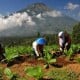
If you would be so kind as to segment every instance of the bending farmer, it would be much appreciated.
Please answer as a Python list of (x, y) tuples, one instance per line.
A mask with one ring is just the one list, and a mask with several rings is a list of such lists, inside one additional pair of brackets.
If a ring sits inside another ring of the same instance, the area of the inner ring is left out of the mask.
[(58, 36), (60, 48), (61, 51), (64, 51), (64, 49), (68, 51), (70, 49), (71, 43), (71, 39), (68, 33), (66, 32), (60, 31), (62, 32), (59, 32)]
[(33, 42), (32, 45), (34, 52), (35, 56), (38, 57), (43, 57), (44, 55), (43, 50), (45, 43), (46, 45), (46, 40), (43, 38), (39, 38)]

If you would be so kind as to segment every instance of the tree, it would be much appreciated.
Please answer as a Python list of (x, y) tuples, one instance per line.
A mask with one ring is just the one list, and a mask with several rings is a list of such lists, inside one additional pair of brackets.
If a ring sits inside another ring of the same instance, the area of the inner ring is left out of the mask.
[(80, 21), (78, 24), (74, 25), (73, 29), (72, 34), (73, 43), (80, 43)]
[(37, 32), (37, 37), (41, 37), (41, 36), (40, 32)]

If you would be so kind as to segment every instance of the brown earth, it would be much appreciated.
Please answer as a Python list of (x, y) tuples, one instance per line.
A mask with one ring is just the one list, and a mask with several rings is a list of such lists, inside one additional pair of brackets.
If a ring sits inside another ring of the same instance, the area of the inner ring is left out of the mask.
[[(63, 69), (65, 69), (73, 71), (76, 73), (80, 73), (80, 63), (77, 63), (75, 60), (71, 61), (66, 57), (64, 56), (57, 57), (57, 62), (55, 64), (51, 65), (50, 65), (49, 69), (44, 69), (45, 62), (41, 59), (42, 60), (36, 60), (38, 59), (31, 58), (28, 56), (22, 56), (21, 59), (20, 57), (18, 61), (18, 59), (8, 64), (4, 63), (0, 63), (0, 67), (7, 68), (5, 67), (9, 67), (12, 71), (13, 72), (15, 72), (21, 76), (19, 77), (25, 77), (29, 79), (27, 80), (35, 80), (35, 79), (30, 77), (25, 74), (24, 70), (26, 67), (39, 65), (43, 68), (44, 72), (48, 73), (48, 71), (50, 71), (56, 68)], [(4, 77), (4, 80), (8, 80), (7, 77)], [(80, 54), (76, 55), (76, 56), (80, 57)], [(80, 78), (78, 79), (80, 80)]]

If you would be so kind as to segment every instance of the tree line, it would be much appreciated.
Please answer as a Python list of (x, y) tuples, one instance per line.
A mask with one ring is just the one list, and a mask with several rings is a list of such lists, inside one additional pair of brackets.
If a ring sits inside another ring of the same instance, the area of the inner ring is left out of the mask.
[[(35, 33), (38, 35), (31, 37), (20, 37), (22, 38), (18, 37), (17, 38), (15, 37), (14, 37), (10, 38), (12, 37), (8, 38), (0, 38), (0, 42), (4, 44), (5, 45), (11, 46), (18, 45), (32, 45), (32, 43), (36, 38), (40, 37), (44, 37), (47, 41), (48, 43), (47, 44), (49, 45), (58, 44), (58, 35), (56, 34), (47, 34), (41, 35), (40, 32)], [(70, 34), (72, 41), (73, 44), (79, 44), (80, 42), (80, 22), (76, 24), (73, 26), (73, 29), (71, 33)]]

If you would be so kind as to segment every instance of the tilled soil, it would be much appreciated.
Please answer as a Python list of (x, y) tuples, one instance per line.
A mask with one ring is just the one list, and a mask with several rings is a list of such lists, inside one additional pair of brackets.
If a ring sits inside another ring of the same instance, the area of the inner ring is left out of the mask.
[[(56, 68), (65, 69), (73, 71), (76, 73), (80, 73), (80, 64), (73, 60), (74, 61), (70, 61), (67, 57), (63, 56), (57, 57), (57, 62), (52, 65), (50, 65), (49, 69), (45, 69), (43, 68), (45, 64), (44, 60), (40, 59), (41, 60), (34, 59), (36, 58), (31, 58), (27, 56), (22, 56), (20, 61), (20, 58), (19, 60), (17, 59), (14, 61), (10, 63), (12, 63), (11, 66), (9, 62), (9, 64), (5, 63), (1, 64), (3, 63), (0, 63), (0, 67), (7, 68), (5, 67), (9, 67), (12, 71), (13, 72), (15, 72), (21, 76), (19, 77), (28, 77), (28, 79), (29, 80), (36, 80), (33, 78), (31, 78), (27, 76), (25, 72), (24, 71), (24, 70), (26, 67), (40, 65), (43, 69), (45, 73), (47, 73), (52, 70)], [(5, 76), (4, 79), (4, 80), (8, 80)], [(77, 56), (78, 56), (78, 55), (77, 54)], [(79, 56), (80, 56), (80, 55), (79, 54)], [(79, 78), (79, 80), (80, 80), (80, 79)]]

